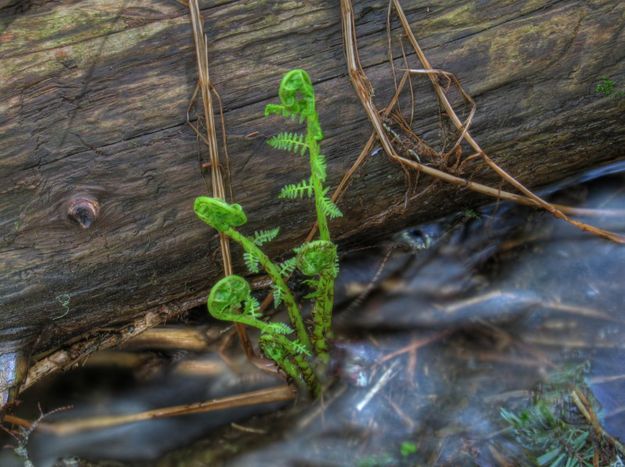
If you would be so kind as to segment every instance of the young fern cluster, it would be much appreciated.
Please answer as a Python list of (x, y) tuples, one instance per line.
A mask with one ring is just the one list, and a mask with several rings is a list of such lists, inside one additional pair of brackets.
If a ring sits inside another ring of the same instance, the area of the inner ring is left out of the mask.
[[(319, 231), (319, 239), (304, 244), (294, 250), (295, 256), (279, 264), (273, 263), (260, 248), (277, 237), (279, 228), (257, 232), (250, 238), (236, 230), (248, 221), (241, 205), (228, 203), (220, 199), (202, 196), (195, 199), (194, 211), (200, 219), (243, 247), (245, 264), (251, 273), (258, 273), (262, 268), (271, 280), (275, 307), (285, 304), (291, 324), (265, 322), (260, 315), (258, 301), (252, 296), (249, 284), (243, 277), (236, 275), (224, 277), (213, 286), (207, 301), (209, 313), (218, 319), (244, 324), (260, 330), (260, 346), (266, 356), (275, 361), (285, 373), (298, 383), (307, 385), (311, 392), (317, 395), (321, 389), (315, 369), (323, 369), (329, 361), (328, 340), (331, 336), (332, 309), (334, 298), (334, 282), (338, 272), (338, 258), (336, 246), (331, 240), (327, 220), (343, 215), (328, 195), (328, 188), (324, 186), (327, 177), (325, 156), (321, 155), (319, 145), (323, 136), (315, 106), (314, 90), (309, 76), (305, 71), (297, 69), (289, 72), (282, 79), (279, 90), (280, 103), (267, 105), (265, 115), (279, 115), (306, 123), (306, 133), (281, 132), (268, 140), (270, 146), (302, 157), (309, 156), (310, 178), (282, 188), (279, 197), (284, 199), (313, 198)], [(304, 323), (299, 306), (287, 284), (287, 279), (297, 269), (304, 277), (311, 291), (305, 298), (313, 300), (313, 328), (310, 335)]]

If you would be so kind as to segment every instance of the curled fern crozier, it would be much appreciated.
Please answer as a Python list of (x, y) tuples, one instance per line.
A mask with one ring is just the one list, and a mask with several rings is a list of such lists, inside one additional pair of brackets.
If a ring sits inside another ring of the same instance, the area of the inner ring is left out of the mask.
[(317, 240), (306, 243), (298, 249), (297, 260), (297, 268), (304, 274), (308, 276), (325, 275), (336, 277), (336, 272), (337, 252), (336, 245), (330, 241), (321, 240)]
[(194, 206), (194, 210), (196, 214), (201, 220), (217, 230), (223, 232), (229, 229), (243, 225), (247, 223), (247, 218), (242, 208), (239, 204), (231, 204), (218, 198), (204, 196), (200, 196), (195, 199)]

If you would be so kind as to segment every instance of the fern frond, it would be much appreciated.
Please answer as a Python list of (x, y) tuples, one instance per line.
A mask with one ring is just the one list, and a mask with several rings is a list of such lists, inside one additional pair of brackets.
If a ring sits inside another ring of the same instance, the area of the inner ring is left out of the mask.
[(298, 340), (295, 340), (290, 343), (292, 343), (293, 351), (298, 355), (303, 355), (310, 356), (311, 354), (309, 350)]
[(332, 219), (344, 216), (340, 210), (332, 200), (325, 195), (328, 189), (324, 190), (324, 195), (321, 200), (322, 209), (325, 215)]
[(270, 323), (266, 326), (268, 326), (267, 330), (268, 332), (277, 334), (282, 335), (288, 335), (292, 333), (293, 331), (289, 326), (284, 323), (277, 322), (275, 323)]
[(305, 196), (312, 197), (313, 193), (313, 187), (309, 180), (304, 180), (296, 184), (292, 184), (284, 186), (281, 191), (279, 195), (279, 199), (293, 199), (302, 198)]
[(293, 113), (286, 108), (285, 106), (277, 104), (268, 104), (265, 108), (265, 113), (264, 111), (265, 116), (275, 115), (279, 115), (286, 118), (289, 118), (293, 116)]
[(253, 318), (260, 318), (261, 314), (259, 311), (260, 307), (260, 306), (259, 302), (253, 297), (251, 295), (245, 303), (244, 313), (252, 317)]
[(279, 264), (280, 274), (283, 278), (284, 277), (290, 276), (295, 269), (297, 263), (297, 259), (298, 258), (295, 257), (288, 259)]
[(275, 285), (276, 284), (272, 284), (272, 291), (274, 304), (274, 308), (275, 308), (279, 307), (282, 302), (283, 291), (280, 287)]
[(280, 229), (281, 228), (277, 227), (269, 230), (263, 230), (255, 232), (254, 235), (253, 241), (257, 246), (261, 246), (273, 240), (278, 236)]
[(318, 155), (317, 157), (311, 158), (311, 171), (322, 183), (326, 181), (327, 175), (327, 166), (326, 157), (323, 155)]
[(288, 109), (287, 107), (279, 104), (268, 104), (265, 108), (265, 117), (272, 115), (278, 115), (283, 117), (287, 119), (291, 119), (300, 123), (300, 124), (304, 122), (305, 118), (300, 112), (293, 110)]
[(246, 251), (243, 255), (244, 261), (249, 272), (254, 274), (259, 273), (260, 269), (259, 268), (259, 262), (258, 258), (247, 252)]
[(309, 148), (305, 141), (305, 137), (303, 134), (288, 132), (282, 132), (268, 139), (267, 142), (273, 149), (284, 150), (302, 156), (309, 150)]

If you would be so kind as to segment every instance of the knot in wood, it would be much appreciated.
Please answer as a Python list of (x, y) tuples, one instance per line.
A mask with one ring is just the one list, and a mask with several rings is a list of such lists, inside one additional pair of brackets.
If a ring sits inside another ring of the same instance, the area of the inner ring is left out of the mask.
[(82, 195), (84, 196), (77, 196), (71, 199), (68, 206), (67, 216), (73, 221), (80, 225), (84, 229), (88, 229), (93, 225), (97, 218), (100, 210), (100, 206), (98, 201), (91, 197)]

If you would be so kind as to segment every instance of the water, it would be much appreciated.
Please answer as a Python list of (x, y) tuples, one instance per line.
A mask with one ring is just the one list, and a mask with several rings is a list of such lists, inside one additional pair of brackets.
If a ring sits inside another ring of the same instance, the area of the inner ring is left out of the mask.
[[(541, 212), (504, 203), (475, 211), (460, 213), (430, 224), (413, 227), (380, 246), (347, 255), (337, 287), (336, 340), (333, 357), (336, 381), (321, 402), (290, 404), (283, 403), (144, 422), (64, 437), (35, 432), (28, 447), (36, 465), (51, 465), (57, 457), (66, 456), (68, 466), (79, 456), (97, 461), (113, 458), (135, 465), (363, 465), (525, 465), (528, 456), (514, 440), (500, 414), (500, 409), (517, 410), (528, 405), (554, 377), (576, 367), (583, 383), (595, 398), (600, 423), (610, 435), (625, 442), (625, 292), (625, 247), (590, 236)], [(36, 400), (43, 401), (46, 409), (74, 402), (76, 408), (51, 416), (50, 420), (85, 418), (96, 414), (125, 413), (213, 398), (277, 384), (276, 380), (248, 367), (241, 373), (215, 362), (220, 369), (208, 376), (190, 378), (170, 369), (189, 359), (208, 358), (221, 363), (214, 351), (211, 357), (171, 353), (157, 356), (163, 368), (152, 378), (136, 378), (136, 370), (100, 370), (109, 380), (116, 373), (120, 381), (111, 385), (83, 373), (57, 378), (55, 385), (32, 391), (22, 410), (32, 416)], [(556, 202), (603, 210), (604, 215), (586, 219), (597, 225), (625, 233), (625, 165), (621, 163), (598, 169), (544, 190)], [(0, 461), (8, 466), (11, 454), (8, 450)]]

